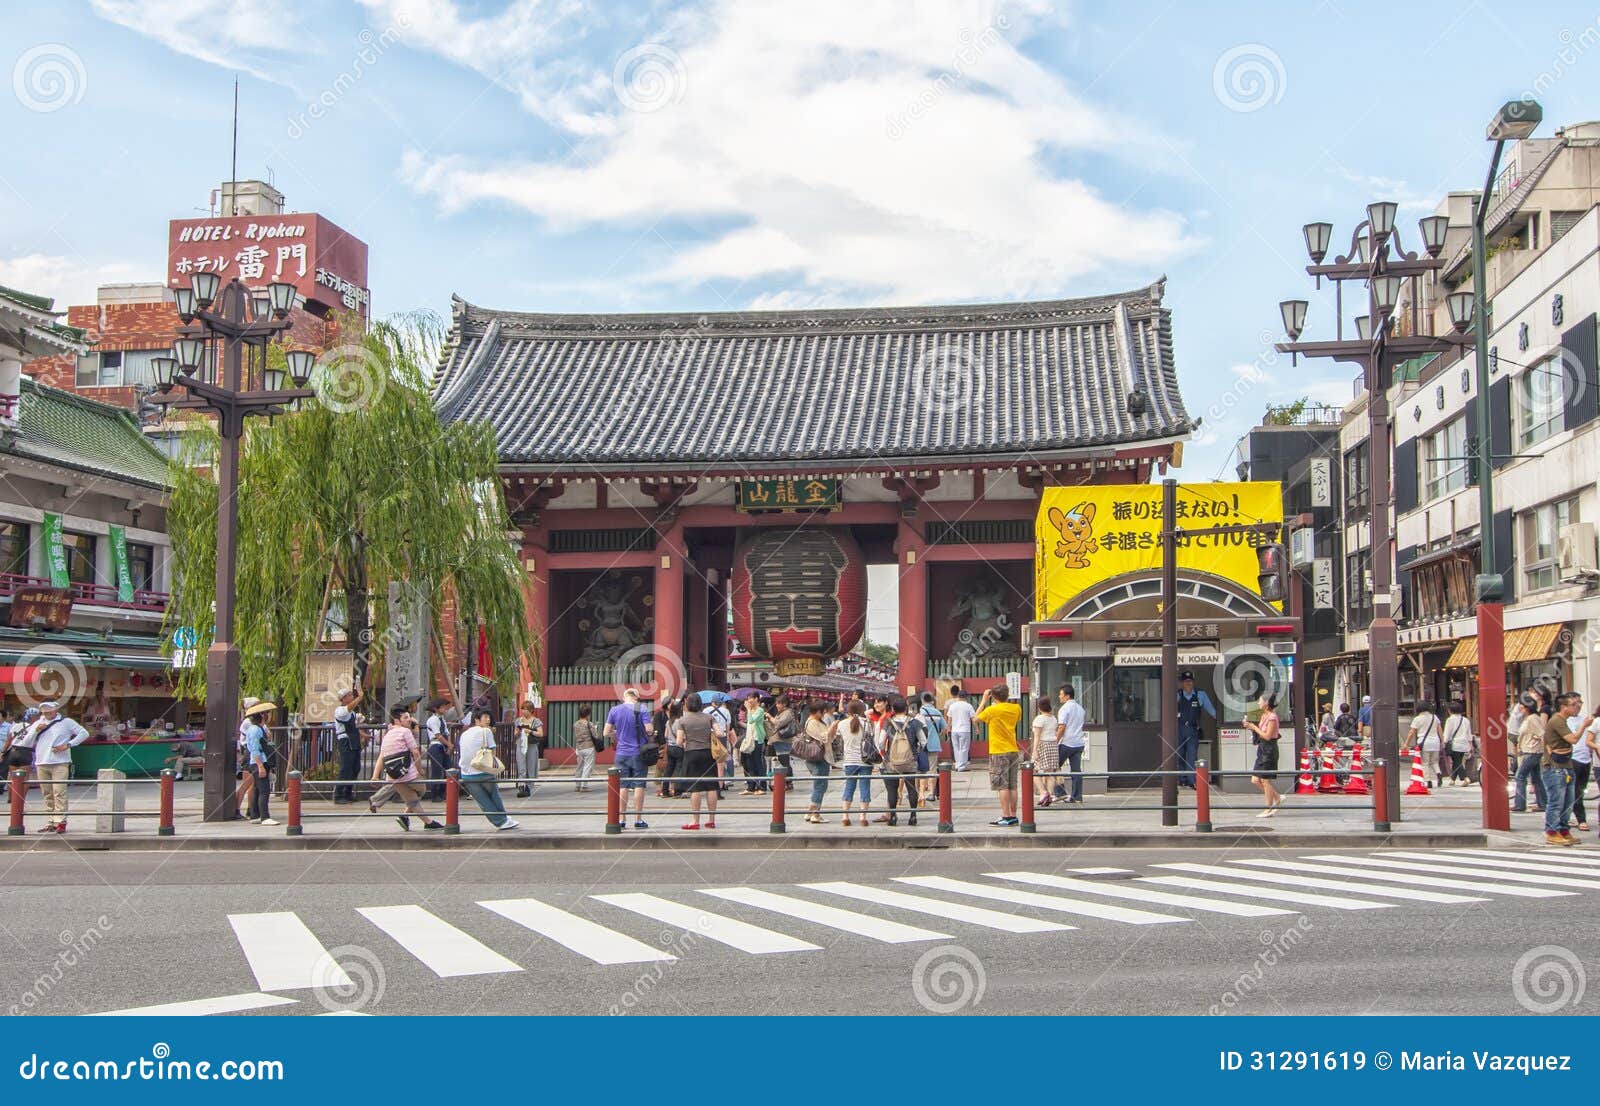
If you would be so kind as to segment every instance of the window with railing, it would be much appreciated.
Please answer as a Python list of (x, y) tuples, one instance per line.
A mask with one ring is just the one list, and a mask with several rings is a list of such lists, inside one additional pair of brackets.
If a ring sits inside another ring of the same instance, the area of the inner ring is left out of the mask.
[(96, 538), (91, 535), (66, 532), (61, 535), (65, 554), (68, 577), (72, 584), (94, 585), (97, 581), (96, 562)]
[(1420, 465), (1420, 475), (1425, 499), (1435, 499), (1466, 487), (1468, 471), (1466, 425), (1463, 417), (1454, 420), (1423, 438)]
[(128, 561), (132, 585), (135, 590), (152, 591), (155, 586), (155, 547), (149, 544), (129, 542), (127, 546)]
[(1566, 399), (1566, 382), (1563, 368), (1557, 358), (1551, 357), (1527, 369), (1517, 381), (1517, 421), (1519, 446), (1525, 449), (1533, 446), (1561, 432), (1563, 428)]

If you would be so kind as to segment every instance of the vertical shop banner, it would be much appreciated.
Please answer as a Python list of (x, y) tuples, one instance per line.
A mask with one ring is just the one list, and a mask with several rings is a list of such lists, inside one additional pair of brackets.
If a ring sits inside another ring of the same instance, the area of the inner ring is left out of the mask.
[[(1044, 491), (1036, 525), (1036, 617), (1053, 619), (1068, 601), (1094, 587), (1116, 579), (1159, 570), (1161, 557), (1162, 489), (1158, 484), (1057, 486)], [(1180, 484), (1177, 489), (1178, 569), (1213, 574), (1259, 595), (1257, 547), (1279, 539), (1253, 532), (1187, 536), (1182, 531), (1283, 522), (1282, 487), (1276, 482)]]
[(70, 586), (70, 580), (64, 543), (62, 515), (57, 514), (43, 513), (44, 546), (51, 586), (58, 588), (66, 588)]
[(119, 602), (132, 603), (134, 596), (134, 590), (125, 531), (123, 527), (114, 525), (109, 527), (109, 535)]

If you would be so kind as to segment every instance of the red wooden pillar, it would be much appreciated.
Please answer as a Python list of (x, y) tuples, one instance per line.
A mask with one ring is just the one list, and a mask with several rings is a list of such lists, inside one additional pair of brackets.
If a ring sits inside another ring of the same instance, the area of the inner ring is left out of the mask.
[(537, 644), (534, 654), (524, 658), (521, 664), (521, 685), (517, 691), (518, 702), (524, 697), (528, 684), (532, 683), (543, 693), (548, 665), (547, 643), (552, 639), (548, 623), (550, 608), (550, 573), (548, 563), (548, 538), (543, 526), (525, 530), (522, 554), (526, 577), (525, 606), (527, 624)]
[(898, 649), (898, 691), (907, 696), (920, 694), (927, 676), (928, 602), (927, 568), (924, 554), (926, 549), (917, 516), (901, 514), (895, 545), (898, 579), (899, 632)]
[(687, 557), (681, 522), (676, 522), (660, 533), (656, 546), (657, 561), (654, 572), (653, 630), (655, 691), (667, 690), (675, 694), (684, 692), (688, 674), (684, 628), (684, 575)]
[(1509, 814), (1507, 741), (1516, 737), (1506, 733), (1506, 670), (1504, 654), (1503, 607), (1500, 603), (1480, 602), (1477, 610), (1479, 699), (1479, 731), (1481, 743), (1480, 791), (1482, 806), (1482, 827), (1487, 830), (1506, 831), (1510, 829)]

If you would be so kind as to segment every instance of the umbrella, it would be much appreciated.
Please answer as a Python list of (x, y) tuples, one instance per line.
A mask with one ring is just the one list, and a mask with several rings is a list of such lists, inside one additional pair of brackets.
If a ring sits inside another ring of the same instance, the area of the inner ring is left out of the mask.
[(746, 687), (733, 690), (731, 697), (736, 700), (742, 700), (751, 697), (761, 696), (767, 693), (766, 689), (755, 687)]
[(718, 690), (711, 690), (707, 689), (697, 693), (700, 699), (703, 704), (728, 702), (730, 698), (728, 694)]

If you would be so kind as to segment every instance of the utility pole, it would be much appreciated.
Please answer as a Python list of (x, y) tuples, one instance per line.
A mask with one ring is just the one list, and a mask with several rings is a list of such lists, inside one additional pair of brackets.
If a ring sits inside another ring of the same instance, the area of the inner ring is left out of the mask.
[(1161, 683), (1163, 702), (1161, 711), (1162, 775), (1161, 786), (1162, 826), (1173, 827), (1178, 826), (1177, 727), (1178, 666), (1176, 561), (1177, 527), (1177, 481), (1167, 477), (1162, 484), (1162, 553), (1161, 576), (1162, 608)]

